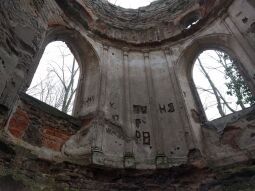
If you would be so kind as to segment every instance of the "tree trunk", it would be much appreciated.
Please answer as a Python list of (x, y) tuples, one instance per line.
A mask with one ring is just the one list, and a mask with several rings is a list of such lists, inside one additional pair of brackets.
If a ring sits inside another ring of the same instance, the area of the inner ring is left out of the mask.
[(217, 102), (217, 108), (219, 112), (219, 113), (221, 116), (225, 116), (225, 114), (222, 107), (221, 103), (221, 99), (218, 93), (218, 90), (211, 79), (209, 75), (203, 66), (201, 61), (199, 57), (198, 56), (198, 61), (201, 68), (203, 72), (209, 83), (212, 88), (214, 94)]

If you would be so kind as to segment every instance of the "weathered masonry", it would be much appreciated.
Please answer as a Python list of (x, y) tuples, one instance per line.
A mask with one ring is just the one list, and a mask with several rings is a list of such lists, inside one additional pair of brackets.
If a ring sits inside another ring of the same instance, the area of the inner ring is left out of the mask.
[[(255, 0), (159, 0), (146, 7), (142, 7), (136, 10), (117, 7), (104, 0), (0, 0), (0, 190), (157, 190), (255, 190), (255, 106), (212, 121), (206, 121), (192, 78), (192, 70), (195, 59), (203, 51), (209, 49), (220, 49), (225, 51), (241, 63), (238, 67), (243, 75), (251, 91), (255, 96)], [(29, 96), (24, 93), (31, 82), (45, 48), (49, 42), (60, 40), (66, 43), (78, 61), (81, 71), (74, 105), (73, 116), (69, 116)]]

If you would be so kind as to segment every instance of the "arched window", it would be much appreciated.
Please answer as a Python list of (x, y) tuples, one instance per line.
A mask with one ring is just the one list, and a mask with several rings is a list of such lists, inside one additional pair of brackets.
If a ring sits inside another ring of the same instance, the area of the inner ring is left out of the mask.
[(72, 114), (73, 104), (76, 92), (78, 81), (80, 70), (79, 72), (79, 67), (75, 58), (65, 43), (61, 41), (56, 41), (47, 45), (35, 74), (32, 82), (26, 93), (56, 108), (65, 113)]
[(238, 68), (240, 65), (237, 60), (234, 59), (229, 55), (225, 52), (220, 50), (206, 50), (201, 53), (197, 58), (193, 70), (193, 79), (205, 113), (208, 120), (212, 120), (249, 107), (255, 103), (255, 98), (246, 83)]
[(197, 24), (200, 20), (201, 19), (201, 15), (199, 11), (194, 11), (186, 15), (181, 19), (180, 24), (182, 28), (186, 30), (191, 28), (193, 26)]

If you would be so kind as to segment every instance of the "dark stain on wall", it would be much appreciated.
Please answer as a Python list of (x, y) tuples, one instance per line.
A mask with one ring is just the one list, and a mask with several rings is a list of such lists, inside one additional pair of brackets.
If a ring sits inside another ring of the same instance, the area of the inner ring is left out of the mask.
[(238, 137), (240, 137), (241, 133), (241, 129), (240, 127), (232, 126), (227, 126), (224, 130), (224, 131), (221, 138), (221, 143), (224, 145), (228, 145), (232, 147), (234, 149), (238, 150), (240, 149), (237, 142)]
[(255, 33), (255, 22), (253, 22), (248, 30), (248, 32), (253, 33)]
[(0, 153), (7, 155), (15, 155), (15, 153), (14, 149), (13, 149), (5, 143), (1, 141), (0, 142)]
[(255, 1), (253, 0), (247, 0), (249, 1), (247, 2), (255, 8)]
[(86, 12), (80, 4), (75, 1), (60, 0), (56, 0), (57, 3), (67, 15), (70, 15), (73, 19), (73, 20), (78, 22), (82, 24), (85, 29), (88, 29), (88, 23), (91, 22), (92, 18), (90, 17), (89, 13)]
[(25, 185), (24, 185), (22, 181), (18, 180), (15, 180), (11, 175), (7, 175), (7, 176), (0, 177), (0, 191), (27, 191), (27, 189)]

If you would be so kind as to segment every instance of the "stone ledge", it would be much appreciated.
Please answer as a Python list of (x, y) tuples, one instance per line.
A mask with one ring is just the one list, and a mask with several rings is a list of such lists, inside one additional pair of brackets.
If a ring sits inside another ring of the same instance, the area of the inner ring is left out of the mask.
[(60, 111), (57, 109), (35, 98), (24, 93), (20, 93), (19, 96), (21, 101), (25, 103), (33, 106), (34, 107), (35, 107), (41, 111), (49, 114), (54, 117), (60, 118), (68, 121), (74, 124), (77, 128), (76, 130), (79, 130), (81, 125), (81, 123), (80, 119), (78, 119)]

